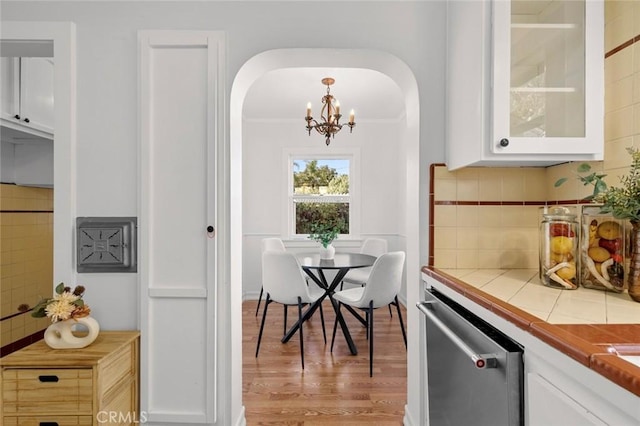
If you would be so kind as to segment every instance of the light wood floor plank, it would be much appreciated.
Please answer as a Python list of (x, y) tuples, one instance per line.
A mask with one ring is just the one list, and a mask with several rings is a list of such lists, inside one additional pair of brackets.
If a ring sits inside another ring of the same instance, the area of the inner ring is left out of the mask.
[[(298, 333), (286, 345), (280, 342), (283, 332), (283, 306), (273, 302), (269, 307), (259, 355), (254, 357), (264, 302), (257, 317), (255, 313), (257, 301), (245, 301), (243, 305), (243, 402), (248, 426), (274, 425), (317, 426), (336, 425), (355, 426), (360, 425), (395, 426), (402, 425), (407, 392), (406, 367), (406, 352), (395, 308), (391, 318), (387, 308), (377, 309), (374, 315), (374, 377), (369, 377), (368, 343), (364, 327), (346, 311), (344, 315), (358, 351), (356, 356), (351, 355), (339, 327), (333, 352), (330, 352), (331, 336), (335, 316), (328, 301), (323, 304), (327, 331), (327, 344), (323, 339), (319, 313), (304, 325), (305, 370), (301, 368)], [(297, 320), (297, 308), (290, 306), (288, 316), (289, 327)], [(406, 326), (406, 310), (401, 308), (404, 321)]]

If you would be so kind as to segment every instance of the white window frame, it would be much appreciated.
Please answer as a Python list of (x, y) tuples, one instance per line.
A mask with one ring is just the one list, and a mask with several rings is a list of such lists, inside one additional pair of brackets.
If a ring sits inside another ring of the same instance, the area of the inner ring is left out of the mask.
[(360, 148), (346, 148), (332, 149), (330, 153), (319, 153), (317, 149), (313, 148), (290, 148), (284, 150), (284, 170), (286, 175), (282, 182), (287, 182), (284, 189), (286, 202), (283, 208), (283, 213), (282, 234), (287, 236), (291, 239), (306, 239), (308, 234), (295, 234), (295, 214), (293, 184), (293, 164), (294, 160), (302, 159), (307, 160), (348, 159), (350, 164), (349, 177), (349, 234), (341, 234), (338, 238), (346, 240), (359, 238), (360, 234), (360, 208), (361, 204), (360, 191)]

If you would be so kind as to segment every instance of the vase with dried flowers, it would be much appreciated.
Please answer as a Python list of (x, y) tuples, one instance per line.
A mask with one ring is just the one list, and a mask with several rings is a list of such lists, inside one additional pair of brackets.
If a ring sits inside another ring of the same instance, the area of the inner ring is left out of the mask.
[[(89, 346), (97, 337), (100, 329), (98, 322), (90, 316), (91, 311), (89, 306), (84, 303), (83, 297), (85, 289), (82, 285), (76, 286), (73, 291), (62, 283), (55, 287), (55, 293), (53, 298), (42, 298), (34, 308), (31, 315), (36, 318), (47, 317), (51, 320), (52, 324), (45, 330), (44, 339), (49, 346), (55, 349), (74, 349)], [(87, 333), (78, 333), (77, 328), (85, 328)]]
[[(640, 302), (640, 149), (631, 147), (626, 150), (631, 155), (631, 163), (629, 173), (620, 178), (621, 187), (607, 186), (604, 180), (606, 175), (591, 171), (591, 167), (585, 163), (578, 166), (578, 178), (585, 185), (593, 185), (593, 193), (584, 199), (600, 204), (600, 213), (609, 214), (620, 220), (629, 220), (631, 224), (630, 243), (630, 257), (629, 272), (627, 276), (628, 292), (630, 297), (636, 302)], [(564, 183), (568, 178), (562, 178), (555, 182), (556, 187)]]

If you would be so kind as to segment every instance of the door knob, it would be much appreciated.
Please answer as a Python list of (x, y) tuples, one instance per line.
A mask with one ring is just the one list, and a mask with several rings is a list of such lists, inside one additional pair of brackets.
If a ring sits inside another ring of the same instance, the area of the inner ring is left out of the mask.
[(506, 138), (502, 138), (504, 139), (501, 139), (499, 143), (501, 147), (507, 147), (509, 144), (509, 140)]
[(207, 232), (209, 233), (213, 233), (214, 231), (215, 230), (213, 226), (209, 225), (207, 228)]

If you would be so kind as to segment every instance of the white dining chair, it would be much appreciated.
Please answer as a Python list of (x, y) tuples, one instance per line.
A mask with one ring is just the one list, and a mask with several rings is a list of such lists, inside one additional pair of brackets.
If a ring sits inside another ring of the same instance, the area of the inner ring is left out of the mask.
[[(376, 258), (383, 254), (388, 252), (388, 245), (387, 240), (378, 238), (369, 238), (364, 241), (360, 252), (363, 254), (367, 254), (376, 257)], [(360, 286), (365, 286), (368, 279), (372, 268), (370, 267), (361, 268), (351, 269), (343, 279), (340, 288), (342, 291), (344, 283), (352, 284)], [(389, 305), (389, 313), (392, 317), (391, 305)]]
[[(388, 249), (387, 240), (376, 238), (369, 238), (364, 241), (360, 251), (360, 253), (370, 255), (376, 257), (376, 258), (385, 253), (387, 253)], [(361, 268), (351, 269), (345, 276), (342, 281), (343, 283), (356, 284), (354, 285), (364, 286), (367, 281), (372, 268), (373, 267)], [(341, 291), (343, 288), (341, 284)]]
[[(370, 372), (370, 378), (373, 373), (373, 350), (374, 346), (373, 325), (373, 311), (378, 308), (392, 304), (396, 306), (405, 345), (407, 347), (406, 333), (397, 297), (401, 284), (406, 253), (399, 251), (382, 254), (376, 261), (372, 267), (371, 272), (365, 286), (351, 288), (334, 293), (333, 298), (339, 302), (338, 311), (343, 304), (364, 310), (366, 314), (366, 325), (369, 344)], [(332, 351), (337, 327), (337, 321), (333, 329), (331, 348)]]
[[(272, 238), (266, 238), (262, 239), (261, 244), (261, 252), (263, 253), (267, 251), (285, 251), (286, 249), (283, 242), (280, 238), (270, 237)], [(257, 306), (255, 316), (257, 316), (263, 296), (264, 287), (261, 286), (258, 303)], [(285, 310), (285, 330), (286, 328), (286, 308)]]
[[(281, 303), (285, 306), (292, 305), (298, 305), (299, 336), (302, 367), (304, 370), (304, 354), (302, 308), (305, 304), (312, 304), (324, 295), (324, 291), (314, 284), (307, 284), (299, 262), (293, 253), (278, 251), (265, 251), (262, 256), (262, 274), (263, 286), (266, 293), (265, 304), (256, 349), (256, 357), (258, 357), (259, 350), (269, 304), (273, 302)], [(326, 344), (326, 334), (322, 307), (320, 303), (319, 307), (324, 339)]]

